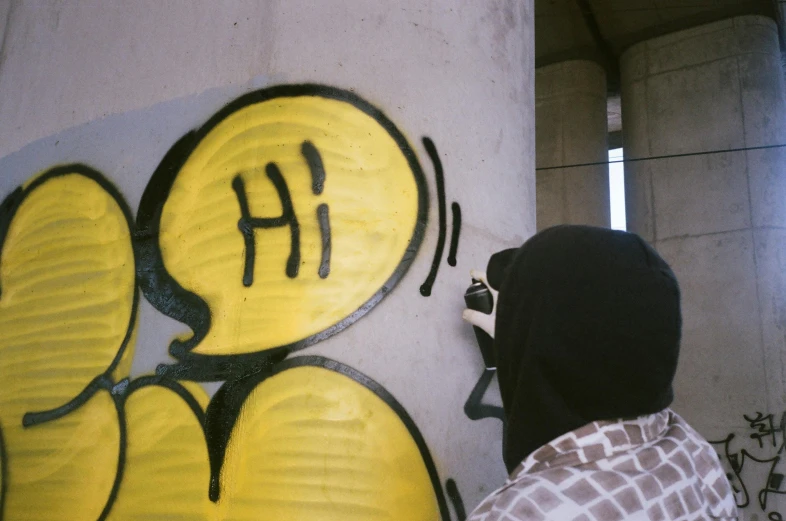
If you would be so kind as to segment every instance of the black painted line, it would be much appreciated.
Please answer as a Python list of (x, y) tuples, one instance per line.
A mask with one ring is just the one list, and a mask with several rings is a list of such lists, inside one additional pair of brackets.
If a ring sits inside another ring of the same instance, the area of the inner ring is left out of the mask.
[(442, 521), (451, 521), (446, 501), (436, 468), (425, 441), (415, 423), (400, 403), (382, 386), (367, 376), (354, 369), (339, 362), (319, 356), (311, 355), (278, 360), (259, 367), (254, 373), (225, 383), (214, 396), (207, 408), (205, 423), (205, 430), (208, 441), (208, 449), (211, 471), (209, 498), (214, 502), (220, 499), (220, 474), (231, 435), (245, 401), (254, 389), (268, 378), (288, 370), (303, 367), (316, 367), (334, 371), (351, 379), (371, 391), (394, 411), (405, 426), (415, 442), (419, 450), (433, 487), (439, 507)]
[(450, 499), (457, 517), (457, 521), (465, 521), (467, 516), (465, 506), (463, 500), (456, 483), (451, 477), (446, 482), (446, 488), (447, 494)]
[[(290, 193), (286, 183), (278, 167), (273, 163), (269, 163), (266, 167), (266, 172), (268, 177), (274, 185), (276, 189), (282, 204), (282, 219), (285, 219), (289, 225), (290, 229), (291, 246), (286, 268), (286, 273), (289, 278), (295, 278), (298, 274), (300, 263), (300, 238), (299, 225), (293, 207)], [(261, 223), (266, 220), (253, 218), (252, 223), (256, 226), (266, 227)]]
[(300, 263), (300, 249), (299, 226), (293, 207), (289, 190), (285, 181), (279, 169), (275, 163), (267, 163), (266, 168), (266, 174), (275, 187), (282, 206), (282, 215), (278, 217), (267, 218), (251, 217), (244, 183), (242, 178), (239, 174), (232, 180), (232, 187), (237, 196), (241, 212), (241, 217), (238, 222), (238, 228), (243, 236), (245, 244), (245, 256), (243, 280), (244, 286), (249, 287), (253, 284), (256, 253), (256, 241), (254, 233), (255, 228), (266, 229), (289, 226), (291, 239), (290, 252), (286, 267), (287, 276), (291, 278), (297, 277)]
[(208, 497), (213, 502), (217, 502), (220, 497), (220, 476), (231, 435), (245, 401), (256, 386), (273, 374), (275, 362), (283, 360), (283, 356), (274, 360), (269, 360), (265, 363), (255, 368), (254, 372), (224, 383), (209, 402), (204, 418), (204, 430), (209, 458), (210, 474), (208, 489)]
[(140, 294), (138, 279), (139, 253), (136, 247), (134, 224), (130, 208), (116, 187), (99, 172), (83, 164), (70, 164), (52, 168), (32, 181), (24, 190), (16, 205), (8, 215), (2, 215), (3, 220), (7, 217), (8, 221), (5, 225), (0, 224), (0, 255), (3, 246), (8, 227), (23, 200), (41, 186), (53, 179), (68, 175), (80, 175), (95, 182), (113, 199), (120, 209), (126, 221), (135, 265), (134, 285), (129, 319), (124, 337), (113, 359), (103, 373), (94, 378), (78, 395), (59, 407), (46, 411), (36, 411), (28, 412), (23, 416), (22, 423), (24, 427), (30, 427), (60, 418), (84, 405), (98, 390), (112, 388), (112, 374), (116, 369), (132, 339), (137, 317)]
[(111, 381), (105, 372), (95, 378), (79, 393), (67, 403), (53, 409), (42, 411), (28, 412), (23, 415), (22, 422), (23, 427), (30, 427), (59, 419), (84, 405), (88, 401), (100, 390), (107, 390), (111, 389), (112, 385)]
[[(127, 430), (126, 421), (123, 406), (124, 396), (113, 393), (114, 387), (110, 377), (105, 373), (95, 378), (74, 400), (67, 404), (55, 409), (38, 413), (26, 413), (23, 418), (23, 426), (28, 427), (57, 419), (79, 408), (100, 390), (107, 391), (112, 400), (117, 414), (119, 435), (118, 457), (115, 478), (106, 502), (97, 521), (105, 521), (109, 514), (113, 505), (116, 500), (123, 476), (126, 458)], [(4, 503), (0, 501), (0, 521), (2, 521), (2, 507)], [(3, 489), (7, 482), (7, 476), (3, 475)]]
[(320, 264), (318, 272), (319, 276), (323, 279), (327, 278), (330, 272), (330, 262), (332, 247), (332, 241), (329, 214), (329, 209), (327, 204), (323, 203), (317, 207), (317, 217), (320, 230), (322, 247)]
[(312, 179), (312, 191), (314, 195), (319, 195), (323, 192), (326, 174), (320, 154), (314, 145), (309, 141), (304, 141), (301, 147), (301, 151), (308, 164)]
[(125, 402), (132, 393), (142, 388), (150, 386), (158, 386), (169, 389), (181, 397), (194, 413), (204, 433), (204, 414), (195, 398), (179, 383), (155, 376), (145, 376), (131, 381), (124, 379), (115, 386), (111, 386), (111, 382), (104, 381), (103, 389), (108, 391), (115, 407), (118, 421), (119, 439), (118, 456), (115, 479), (104, 507), (96, 521), (106, 521), (118, 496), (123, 479), (127, 457), (127, 447), (128, 441)]
[(464, 410), (465, 414), (469, 419), (474, 421), (486, 418), (496, 418), (505, 423), (504, 409), (502, 407), (483, 404), (482, 400), (497, 369), (490, 368), (486, 368), (473, 388), (464, 406)]
[(451, 204), (452, 216), (452, 231), (448, 259), (447, 261), (450, 266), (455, 267), (457, 263), (456, 259), (462, 223), (461, 206), (455, 201)]
[(192, 330), (193, 334), (184, 340), (175, 338), (169, 345), (169, 352), (177, 358), (191, 351), (209, 333), (212, 317), (208, 305), (201, 297), (184, 289), (166, 270), (158, 241), (160, 234), (160, 221), (164, 202), (168, 197), (177, 174), (196, 144), (197, 136), (195, 132), (189, 132), (177, 141), (167, 152), (146, 186), (138, 207), (136, 224), (137, 232), (135, 237), (140, 260), (137, 270), (139, 282), (146, 299), (158, 310), (171, 318), (185, 324)]
[(126, 460), (127, 434), (127, 426), (123, 404), (124, 398), (123, 396), (109, 394), (113, 400), (117, 414), (120, 439), (116, 475), (107, 501), (101, 513), (96, 521), (105, 521), (109, 515), (116, 500), (122, 482)]
[(433, 141), (428, 137), (423, 137), (422, 142), (432, 162), (435, 172), (438, 201), (439, 223), (439, 232), (437, 244), (431, 268), (426, 280), (420, 287), (420, 292), (422, 296), (427, 297), (431, 295), (432, 288), (435, 281), (444, 250), (446, 235), (446, 199), (444, 185), (444, 174), (442, 164)]
[[(24, 199), (26, 195), (22, 187), (18, 187), (5, 198), (0, 206), (0, 266), (2, 266), (2, 255), (3, 247), (13, 217)], [(0, 279), (0, 299), (2, 296), (2, 287), (3, 281)]]
[(243, 285), (247, 287), (251, 286), (253, 282), (254, 265), (256, 256), (255, 245), (255, 239), (251, 227), (247, 225), (247, 220), (250, 219), (250, 212), (245, 189), (244, 183), (241, 176), (237, 175), (232, 182), (232, 187), (236, 194), (241, 212), (241, 217), (238, 223), (238, 228), (243, 236), (245, 245), (244, 254), (245, 257), (244, 262)]
[(135, 392), (141, 389), (149, 387), (160, 387), (171, 391), (178, 395), (188, 405), (204, 432), (205, 412), (200, 404), (187, 388), (178, 382), (166, 377), (158, 375), (147, 375), (135, 379), (130, 382), (124, 395), (126, 400)]
[(263, 367), (277, 360), (283, 359), (291, 352), (289, 346), (284, 346), (253, 353), (230, 355), (199, 355), (191, 353), (185, 353), (184, 358), (173, 364), (160, 364), (156, 369), (156, 375), (173, 380), (184, 380), (200, 382), (223, 382), (243, 378), (259, 371), (258, 367)]
[(246, 400), (257, 384), (267, 377), (263, 375), (260, 380), (252, 376), (236, 380), (226, 382), (213, 397), (208, 405), (205, 423), (205, 432), (209, 459), (210, 475), (208, 486), (208, 498), (215, 503), (220, 499), (221, 489), (220, 478), (227, 450), (232, 433), (239, 417), (241, 409)]
[[(140, 294), (138, 280), (138, 271), (140, 263), (139, 254), (135, 246), (134, 235), (134, 223), (130, 208), (122, 195), (114, 185), (98, 171), (86, 165), (76, 163), (53, 167), (36, 178), (25, 188), (20, 187), (5, 199), (0, 207), (0, 259), (8, 232), (13, 218), (24, 200), (40, 186), (53, 179), (67, 175), (80, 175), (96, 183), (113, 199), (120, 209), (128, 226), (129, 238), (137, 274), (135, 278), (131, 306), (131, 311), (125, 335), (117, 352), (104, 374), (109, 375), (116, 369), (132, 337), (136, 321), (138, 305)], [(0, 291), (2, 285), (0, 280)]]
[[(216, 113), (200, 128), (185, 135), (173, 145), (160, 162), (147, 185), (138, 208), (136, 242), (140, 260), (137, 269), (140, 286), (147, 300), (160, 312), (188, 326), (194, 333), (185, 340), (172, 340), (168, 352), (179, 361), (175, 365), (160, 365), (155, 372), (160, 375), (198, 381), (224, 381), (247, 373), (248, 369), (272, 357), (308, 347), (334, 335), (364, 316), (394, 288), (408, 270), (422, 242), (427, 227), (429, 198), (426, 179), (414, 151), (402, 133), (383, 112), (352, 92), (318, 84), (278, 85), (249, 93), (231, 102)], [(409, 245), (395, 270), (383, 285), (353, 313), (326, 329), (299, 341), (260, 352), (230, 355), (203, 355), (192, 351), (207, 335), (211, 326), (211, 311), (204, 299), (184, 289), (166, 270), (159, 242), (162, 211), (179, 171), (203, 138), (230, 115), (248, 106), (279, 98), (302, 97), (320, 97), (348, 103), (375, 120), (392, 138), (406, 159), (418, 189), (417, 218)]]

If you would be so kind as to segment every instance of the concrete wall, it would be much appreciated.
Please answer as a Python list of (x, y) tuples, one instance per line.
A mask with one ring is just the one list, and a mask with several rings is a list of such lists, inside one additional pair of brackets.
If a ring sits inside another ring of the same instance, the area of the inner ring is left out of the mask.
[[(774, 21), (760, 17), (741, 17), (691, 29), (638, 44), (622, 55), (622, 109), (626, 159), (684, 154), (688, 156), (625, 163), (628, 228), (652, 242), (674, 268), (682, 286), (684, 322), (681, 362), (676, 381), (675, 409), (710, 440), (722, 440), (732, 434), (730, 446), (717, 445), (738, 490), (745, 484), (750, 496), (749, 520), (778, 507), (777, 495), (771, 494), (768, 510), (758, 507), (756, 493), (767, 488), (768, 464), (748, 463), (746, 469), (733, 468), (732, 459), (744, 460), (743, 448), (762, 460), (772, 457), (784, 432), (769, 437), (769, 445), (756, 442), (759, 425), (779, 425), (784, 411), (784, 291), (784, 169), (786, 154), (783, 148), (757, 148), (786, 144), (786, 106), (777, 29)], [(744, 505), (747, 496), (741, 491), (738, 500)]]
[[(413, 419), (433, 457), (441, 489), (447, 478), (454, 478), (469, 510), (505, 478), (498, 420), (469, 421), (462, 407), (483, 369), (471, 329), (460, 318), (470, 268), (484, 266), (491, 251), (520, 244), (535, 231), (533, 2), (465, 2), (425, 6), (419, 2), (356, 1), (328, 5), (302, 1), (156, 2), (87, 2), (12, 2), (0, 5), (0, 21), (6, 18), (0, 66), (0, 199), (40, 172), (59, 164), (81, 162), (103, 174), (136, 214), (145, 187), (165, 153), (186, 132), (201, 125), (235, 97), (273, 85), (313, 82), (353, 92), (386, 114), (412, 146), (427, 180), (428, 221), (423, 223), (423, 241), (407, 273), (374, 309), (343, 331), (298, 353), (329, 357), (370, 376), (394, 396)], [(188, 328), (162, 315), (142, 298), (130, 378), (151, 373), (160, 362), (173, 362), (166, 350), (174, 335), (188, 333)], [(19, 471), (12, 464), (7, 471), (8, 509), (41, 509), (48, 516), (73, 516), (73, 512), (54, 501), (46, 506), (14, 488)], [(420, 138), (431, 137), (444, 167), (448, 226), (440, 232), (436, 172)], [(455, 268), (445, 262), (450, 243), (452, 201), (461, 205), (463, 220)], [(441, 232), (448, 236), (430, 297), (421, 295), (421, 286), (429, 274)], [(15, 358), (9, 345), (0, 342), (0, 366), (34, 368), (34, 363)], [(80, 476), (79, 465), (116, 460), (94, 454), (73, 459), (74, 475)], [(59, 481), (74, 489), (52, 491), (81, 498), (89, 482)], [(26, 439), (19, 417), (3, 418), (3, 427), (13, 423), (17, 441)], [(95, 497), (79, 504), (89, 513), (104, 504)], [(142, 497), (132, 496), (137, 509), (149, 505)], [(212, 394), (217, 385), (205, 383), (202, 387)], [(1, 402), (20, 400), (9, 394)], [(46, 468), (46, 460), (29, 463)]]
[(541, 230), (559, 224), (584, 224), (608, 227), (610, 223), (608, 165), (551, 169), (559, 166), (603, 162), (608, 160), (606, 72), (597, 63), (589, 61), (568, 61), (536, 69), (536, 168), (550, 168), (537, 171), (537, 229)]

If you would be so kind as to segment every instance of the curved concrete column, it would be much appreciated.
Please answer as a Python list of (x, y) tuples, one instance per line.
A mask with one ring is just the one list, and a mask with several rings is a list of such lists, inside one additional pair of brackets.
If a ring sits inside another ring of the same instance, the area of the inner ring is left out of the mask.
[[(784, 360), (786, 356), (786, 216), (786, 148), (754, 149), (786, 143), (786, 107), (777, 28), (772, 20), (760, 17), (740, 17), (679, 32), (636, 45), (622, 55), (622, 110), (626, 159), (709, 152), (705, 154), (625, 163), (628, 228), (650, 240), (673, 266), (682, 285), (684, 321), (681, 361), (677, 376), (675, 408), (707, 437), (720, 440), (732, 432), (745, 441), (753, 428), (742, 415), (774, 414), (776, 425), (784, 408)], [(733, 148), (745, 151), (715, 153)]]
[[(535, 89), (536, 93), (536, 161), (538, 169), (565, 165), (606, 162), (608, 157), (606, 74), (601, 66), (593, 61), (565, 61), (536, 69)], [(537, 229), (541, 230), (559, 224), (583, 224), (608, 227), (610, 223), (608, 164), (594, 166), (537, 170)]]
[[(0, 65), (0, 200), (38, 172), (60, 163), (82, 162), (103, 173), (128, 202), (134, 215), (150, 177), (168, 149), (187, 132), (204, 124), (226, 103), (249, 91), (284, 84), (319, 83), (356, 95), (382, 111), (408, 141), (424, 173), (423, 200), (428, 207), (428, 219), (415, 227), (423, 242), (402, 256), (412, 264), (395, 287), (385, 285), (379, 290), (384, 298), (351, 326), (293, 355), (327, 356), (362, 372), (388, 390), (412, 417), (434, 459), (440, 488), (453, 477), (469, 510), (506, 479), (501, 457), (501, 423), (493, 418), (473, 422), (464, 413), (464, 404), (484, 369), (471, 328), (461, 320), (464, 290), (470, 284), (469, 269), (484, 267), (491, 252), (520, 244), (535, 232), (534, 70), (533, 1), (462, 2), (460, 6), (426, 5), (416, 0), (315, 3), (305, 0), (165, 2), (153, 1), (117, 2), (90, 0), (77, 2), (10, 2)], [(174, 336), (189, 332), (142, 301), (132, 377), (154, 370), (158, 363), (173, 363), (166, 350)], [(432, 139), (443, 166), (447, 225), (441, 228), (439, 186), (424, 135)], [(452, 202), (460, 203), (463, 220), (454, 267), (447, 262), (451, 242)], [(294, 202), (306, 232), (316, 237), (323, 222)], [(303, 250), (304, 263), (319, 260), (319, 246)], [(435, 269), (430, 296), (423, 296), (420, 288)], [(243, 239), (234, 225), (238, 254), (243, 255)], [(330, 206), (330, 219), (341, 219), (341, 207)], [(410, 201), (418, 194), (411, 191), (398, 195)], [(253, 206), (252, 214), (276, 207)], [(339, 151), (324, 159), (343, 160)], [(356, 291), (352, 281), (346, 282), (346, 292)], [(333, 259), (342, 254), (333, 241)], [(304, 312), (295, 322), (313, 319)], [(306, 165), (299, 155), (292, 164)], [(362, 201), (367, 192), (351, 196)], [(13, 467), (8, 475), (13, 488)]]

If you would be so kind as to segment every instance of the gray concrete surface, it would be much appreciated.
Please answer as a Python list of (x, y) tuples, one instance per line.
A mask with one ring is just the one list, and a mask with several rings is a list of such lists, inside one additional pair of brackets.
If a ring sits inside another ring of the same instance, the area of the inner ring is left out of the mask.
[[(626, 164), (626, 181), (628, 229), (641, 234), (656, 246), (674, 268), (682, 286), (684, 322), (681, 362), (677, 375), (675, 409), (709, 439), (722, 439), (729, 434), (736, 435), (735, 450), (745, 448), (761, 456), (762, 447), (750, 439), (751, 425), (742, 415), (773, 414), (777, 425), (784, 410), (784, 354), (786, 346), (786, 282), (783, 259), (786, 230), (785, 148), (775, 148), (667, 158)], [(777, 29), (773, 21), (762, 17), (740, 17), (657, 38), (632, 47), (622, 58), (622, 111), (626, 159), (742, 149), (786, 144), (786, 106)], [(747, 481), (753, 495), (760, 490)]]
[[(607, 101), (605, 72), (597, 63), (589, 61), (568, 61), (536, 69), (536, 163), (538, 168), (601, 162), (608, 161)], [(536, 173), (537, 185), (537, 229), (541, 230), (559, 224), (583, 224), (610, 227), (608, 164), (593, 166), (540, 170)]]

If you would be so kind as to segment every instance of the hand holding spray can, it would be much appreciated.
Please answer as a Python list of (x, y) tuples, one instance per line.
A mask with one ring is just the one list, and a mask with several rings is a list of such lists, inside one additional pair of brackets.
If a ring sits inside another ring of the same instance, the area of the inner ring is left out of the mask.
[[(473, 279), (472, 283), (466, 291), (464, 297), (467, 308), (487, 314), (492, 313), (494, 303), (492, 294), (487, 286), (479, 280)], [(487, 368), (496, 368), (496, 363), (493, 348), (493, 338), (480, 327), (473, 326), (474, 331), (478, 344), (480, 348), (484, 363)]]

